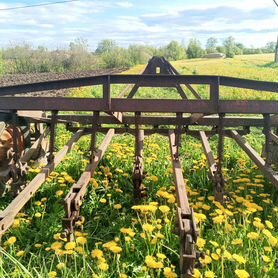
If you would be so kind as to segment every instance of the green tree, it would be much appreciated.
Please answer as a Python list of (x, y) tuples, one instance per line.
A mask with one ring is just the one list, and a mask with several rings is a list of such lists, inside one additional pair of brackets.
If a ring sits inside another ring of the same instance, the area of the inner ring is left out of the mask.
[(163, 56), (167, 59), (170, 60), (175, 60), (173, 61), (180, 60), (186, 58), (186, 54), (185, 50), (179, 42), (175, 41), (171, 41), (163, 50), (164, 54)]
[(189, 42), (186, 52), (189, 59), (194, 58), (198, 58), (202, 57), (205, 53), (205, 52), (202, 47), (200, 41), (199, 41), (195, 39), (191, 39)]
[(133, 44), (135, 45), (130, 45), (128, 49), (128, 54), (130, 61), (131, 65), (134, 65), (143, 64), (147, 63), (149, 59), (153, 56), (154, 50), (153, 48), (145, 46), (139, 45), (137, 45)]
[(212, 37), (211, 37), (209, 38), (208, 39), (206, 45), (206, 49), (207, 53), (215, 53), (217, 50), (216, 49), (218, 41), (216, 38)]
[(118, 47), (115, 41), (109, 39), (105, 39), (98, 43), (98, 44), (97, 48), (95, 52), (98, 55), (102, 55), (100, 54), (107, 53), (113, 51), (118, 48)]
[(130, 59), (129, 60), (128, 50), (118, 47), (113, 50), (114, 51), (109, 51), (102, 54), (101, 57), (104, 64), (103, 67), (108, 68), (117, 68), (128, 67), (132, 66)]
[(228, 58), (233, 58), (236, 53), (236, 48), (235, 39), (231, 36), (230, 36), (223, 41), (223, 45), (225, 49), (225, 53)]
[(274, 53), (276, 48), (276, 42), (268, 42), (264, 48), (264, 52), (269, 53)]

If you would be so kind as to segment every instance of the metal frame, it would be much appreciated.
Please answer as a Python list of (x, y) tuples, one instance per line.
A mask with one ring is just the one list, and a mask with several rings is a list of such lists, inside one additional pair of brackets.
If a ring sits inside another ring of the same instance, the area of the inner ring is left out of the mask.
[[(14, 162), (16, 166), (20, 160), (27, 162), (45, 138), (48, 133), (50, 134), (48, 158), (48, 164), (23, 190), (0, 215), (0, 238), (12, 224), (16, 215), (35, 193), (54, 169), (71, 150), (75, 142), (83, 135), (91, 134), (91, 161), (78, 181), (73, 185), (64, 201), (66, 214), (63, 223), (65, 229), (63, 235), (69, 239), (73, 240), (73, 232), (80, 217), (80, 208), (88, 185), (114, 134), (129, 133), (135, 135), (135, 159), (132, 177), (134, 185), (134, 196), (138, 203), (144, 194), (141, 184), (144, 178), (143, 151), (143, 137), (156, 133), (169, 136), (172, 163), (178, 203), (178, 224), (181, 241), (180, 249), (181, 253), (180, 265), (183, 277), (192, 277), (195, 261), (197, 257), (194, 247), (198, 234), (198, 230), (194, 221), (193, 211), (190, 207), (183, 177), (179, 151), (183, 134), (193, 136), (201, 140), (206, 157), (208, 161), (210, 174), (215, 185), (216, 197), (223, 202), (225, 193), (225, 183), (222, 172), (224, 141), (225, 136), (233, 138), (242, 149), (261, 170), (268, 179), (278, 188), (278, 175), (271, 169), (272, 157), (271, 152), (272, 144), (278, 144), (278, 136), (271, 132), (273, 128), (278, 128), (278, 102), (263, 100), (224, 100), (220, 98), (221, 86), (274, 92), (278, 93), (278, 83), (249, 80), (222, 76), (204, 76), (180, 75), (174, 67), (163, 58), (153, 57), (141, 75), (105, 75), (82, 78), (41, 82), (28, 84), (0, 87), (0, 118), (10, 122), (14, 130)], [(31, 123), (44, 123), (47, 127), (33, 145), (30, 150), (20, 157), (17, 144), (17, 123), (21, 117)], [(101, 85), (103, 93), (102, 98), (36, 97), (21, 97), (24, 93), (72, 88)], [(140, 87), (170, 87), (175, 88), (180, 99), (133, 99)], [(262, 127), (266, 138), (265, 149), (265, 160), (249, 146), (242, 136), (249, 133), (250, 127)], [(58, 123), (66, 125), (68, 130), (76, 133), (70, 141), (61, 151), (54, 155), (55, 137), (55, 128)], [(209, 143), (209, 138), (214, 135), (218, 135), (218, 160), (215, 162)], [(203, 99), (196, 88), (191, 85), (207, 85), (209, 89), (209, 99)], [(117, 98), (112, 98), (113, 93), (111, 85), (128, 84)], [(96, 146), (96, 136), (98, 132), (107, 133), (98, 150)], [(61, 114), (66, 111), (77, 111), (90, 112), (90, 114), (79, 115)], [(52, 114), (48, 117), (40, 115), (34, 111), (47, 111)], [(196, 99), (189, 99), (187, 95), (188, 90)], [(254, 113), (262, 115), (255, 117)], [(237, 114), (233, 116), (228, 114)]]

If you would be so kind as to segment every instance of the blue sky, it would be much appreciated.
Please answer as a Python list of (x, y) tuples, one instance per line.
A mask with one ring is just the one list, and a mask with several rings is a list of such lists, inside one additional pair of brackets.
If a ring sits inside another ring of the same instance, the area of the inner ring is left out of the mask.
[[(220, 43), (226, 36), (231, 36), (248, 46), (264, 46), (267, 42), (276, 40), (278, 32), (278, 9), (271, 0), (177, 0), (143, 0), (139, 1), (131, 0), (83, 0), (74, 2), (41, 7), (35, 7), (27, 9), (0, 11), (0, 48), (13, 44), (24, 42), (30, 43), (35, 46), (41, 45), (51, 48), (63, 48), (76, 38), (83, 38), (88, 40), (89, 46), (93, 51), (96, 47), (98, 42), (104, 39), (113, 39), (121, 46), (127, 46), (132, 43), (159, 46), (164, 45), (173, 40), (177, 40), (186, 44), (190, 38), (197, 38), (205, 45), (206, 40), (212, 36), (218, 38)], [(54, 2), (57, 0), (25, 0), (19, 1), (5, 0), (0, 2), (0, 9), (42, 3)]]

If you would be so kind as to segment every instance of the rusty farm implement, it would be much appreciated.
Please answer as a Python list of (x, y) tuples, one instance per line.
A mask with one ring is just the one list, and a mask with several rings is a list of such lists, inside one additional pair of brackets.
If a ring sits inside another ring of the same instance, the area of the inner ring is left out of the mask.
[[(85, 135), (91, 135), (90, 161), (77, 182), (72, 186), (64, 200), (65, 214), (63, 222), (63, 236), (72, 241), (77, 222), (81, 219), (80, 210), (87, 187), (113, 137), (118, 134), (129, 133), (135, 137), (135, 156), (132, 178), (134, 186), (134, 198), (137, 203), (144, 195), (142, 184), (144, 177), (144, 165), (143, 150), (145, 137), (155, 133), (170, 137), (169, 141), (177, 201), (177, 217), (180, 240), (180, 269), (183, 277), (192, 277), (198, 254), (194, 248), (199, 232), (194, 220), (194, 213), (189, 204), (182, 168), (180, 150), (183, 135), (192, 136), (200, 140), (209, 166), (209, 173), (215, 185), (215, 199), (224, 203), (229, 194), (225, 189), (225, 182), (222, 172), (224, 156), (224, 137), (231, 137), (258, 167), (277, 189), (278, 185), (278, 174), (272, 168), (272, 153), (278, 143), (278, 137), (275, 132), (278, 126), (278, 101), (258, 100), (236, 100), (220, 98), (221, 87), (228, 87), (273, 92), (278, 92), (278, 83), (217, 76), (180, 75), (172, 65), (163, 58), (153, 57), (141, 75), (110, 74), (61, 80), (51, 80), (29, 84), (13, 85), (0, 87), (0, 158), (1, 195), (10, 190), (14, 196), (13, 200), (0, 214), (0, 237), (9, 229), (18, 213), (37, 191), (51, 173), (62, 161), (81, 137)], [(24, 93), (84, 87), (85, 86), (102, 86), (102, 98), (82, 98), (31, 96)], [(250, 127), (262, 127), (265, 137), (264, 158), (251, 147), (243, 136), (250, 132)], [(177, 92), (176, 99), (169, 99), (165, 90), (165, 99), (149, 98), (134, 98), (141, 87), (158, 88), (171, 88)], [(64, 124), (69, 131), (73, 132), (72, 138), (62, 149), (55, 153), (55, 129), (57, 124)], [(26, 176), (30, 162), (43, 158), (47, 160), (46, 166), (30, 181), (26, 182)], [(217, 154), (213, 155), (209, 140), (214, 135), (218, 136)], [(117, 98), (112, 97), (114, 88), (119, 85), (128, 85)], [(201, 85), (207, 88), (208, 93), (205, 98), (194, 85)], [(96, 138), (98, 133), (104, 133), (105, 137), (98, 147)], [(72, 114), (72, 112), (87, 112), (82, 114)]]

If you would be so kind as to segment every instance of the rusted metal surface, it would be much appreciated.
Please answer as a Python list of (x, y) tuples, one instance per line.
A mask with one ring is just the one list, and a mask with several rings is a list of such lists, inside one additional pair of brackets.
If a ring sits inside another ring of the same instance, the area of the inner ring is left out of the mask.
[(138, 201), (143, 197), (145, 196), (144, 188), (142, 184), (142, 182), (145, 176), (144, 171), (143, 156), (144, 134), (144, 130), (140, 129), (139, 121), (140, 119), (141, 114), (140, 113), (136, 113), (135, 118), (136, 118), (135, 137), (135, 159), (132, 176), (133, 183), (134, 189), (134, 197), (136, 201)]
[(250, 158), (257, 166), (267, 178), (271, 181), (274, 186), (278, 189), (278, 175), (270, 166), (266, 165), (266, 163), (264, 159), (249, 145), (245, 138), (241, 137), (236, 131), (229, 131), (232, 137), (242, 149)]
[[(162, 115), (158, 116), (146, 116), (142, 115), (140, 118), (140, 124), (145, 125), (176, 125), (180, 123), (187, 126), (219, 126), (219, 116), (205, 116), (201, 118), (197, 121), (192, 121), (192, 117), (183, 117), (179, 120), (175, 117)], [(223, 120), (223, 125), (226, 127), (264, 127), (264, 122), (263, 118), (253, 117), (246, 117), (226, 116)], [(57, 116), (57, 121), (72, 122), (83, 124), (93, 124), (93, 119), (87, 115), (71, 115), (61, 114)], [(101, 115), (99, 119), (100, 123), (105, 124), (118, 124), (119, 122), (114, 117), (104, 116)], [(122, 125), (131, 125), (135, 124), (135, 116), (127, 116), (123, 115), (122, 120)], [(278, 118), (271, 118), (271, 127), (278, 127)]]
[(92, 178), (99, 163), (103, 157), (106, 150), (108, 146), (111, 141), (114, 134), (114, 130), (110, 129), (107, 133), (101, 145), (93, 154), (91, 163), (87, 167), (85, 171), (84, 171), (79, 179), (71, 188), (64, 200), (64, 204), (66, 215), (63, 221), (64, 231), (64, 236), (68, 238), (68, 240), (73, 240), (73, 234), (76, 224), (80, 217), (80, 209), (86, 190), (91, 178)]
[[(206, 157), (208, 161), (210, 174), (215, 184), (217, 199), (223, 202), (225, 193), (222, 169), (224, 154), (224, 137), (232, 137), (238, 144), (278, 189), (278, 174), (271, 169), (272, 155), (272, 143), (278, 144), (278, 136), (271, 130), (278, 127), (278, 102), (263, 100), (224, 100), (220, 98), (221, 86), (258, 90), (278, 93), (278, 83), (217, 76), (180, 75), (176, 69), (163, 58), (153, 57), (141, 75), (104, 75), (7, 86), (0, 87), (0, 121), (9, 122), (13, 131), (13, 150), (11, 159), (14, 165), (28, 162), (49, 133), (48, 164), (42, 170), (23, 190), (0, 215), (0, 237), (11, 226), (16, 215), (43, 183), (50, 174), (72, 148), (74, 143), (83, 135), (87, 134), (91, 135), (91, 160), (85, 171), (81, 175), (79, 180), (73, 185), (65, 199), (64, 236), (71, 240), (76, 226), (80, 219), (80, 209), (88, 185), (114, 134), (128, 133), (135, 136), (135, 159), (132, 177), (134, 185), (134, 197), (138, 199), (144, 196), (144, 188), (141, 187), (144, 176), (143, 153), (143, 145), (144, 137), (156, 133), (169, 137), (172, 163), (178, 206), (178, 226), (181, 239), (180, 250), (180, 262), (182, 277), (193, 277), (194, 263), (197, 257), (194, 246), (198, 236), (198, 230), (195, 223), (193, 211), (190, 207), (183, 176), (179, 153), (183, 135), (192, 136), (201, 140)], [(11, 95), (72, 88), (101, 85), (102, 89), (102, 98), (94, 98), (40, 97), (21, 96), (11, 97)], [(40, 124), (40, 136), (33, 138), (31, 149), (21, 156), (18, 140), (17, 124), (22, 119), (28, 123)], [(155, 88), (159, 87), (176, 89), (178, 99), (133, 99), (139, 89), (145, 87)], [(250, 133), (250, 127), (264, 127), (266, 161), (250, 146), (242, 136)], [(55, 156), (55, 130), (58, 123), (66, 124), (67, 129), (76, 133), (68, 144)], [(209, 138), (218, 134), (218, 158), (215, 162), (209, 143)], [(205, 85), (209, 90), (209, 98), (203, 100), (193, 85)], [(117, 98), (112, 98), (114, 85), (124, 84), (128, 85)], [(99, 149), (96, 145), (97, 133), (107, 133)], [(72, 111), (86, 113), (82, 115), (69, 115)], [(188, 99), (188, 90), (196, 99)], [(48, 116), (43, 115), (40, 111), (46, 111)], [(48, 127), (42, 131), (42, 124)], [(69, 111), (67, 115), (62, 113)], [(254, 116), (259, 113), (260, 117)], [(232, 116), (227, 114), (236, 114)]]
[(209, 167), (209, 172), (211, 177), (214, 183), (217, 179), (216, 178), (217, 167), (212, 151), (206, 134), (204, 131), (200, 131), (200, 137), (204, 152), (206, 156)]
[(64, 158), (72, 149), (74, 145), (83, 134), (82, 130), (79, 130), (72, 138), (67, 145), (62, 148), (57, 154), (54, 159), (52, 163), (50, 163), (43, 168), (40, 173), (36, 175), (36, 176), (24, 189), (8, 206), (5, 210), (0, 213), (0, 239), (7, 229), (12, 225), (15, 218), (17, 214), (23, 207), (32, 197), (35, 193), (45, 181), (50, 174), (61, 162)]
[(199, 232), (196, 226), (192, 207), (190, 208), (186, 190), (186, 186), (183, 175), (181, 163), (179, 159), (179, 155), (178, 150), (176, 143), (176, 136), (173, 130), (169, 132), (169, 139), (173, 169), (174, 180), (176, 188), (176, 193), (178, 205), (178, 224), (180, 239), (180, 268), (182, 277), (194, 277), (194, 271), (195, 261), (197, 258), (196, 253), (194, 248)]

